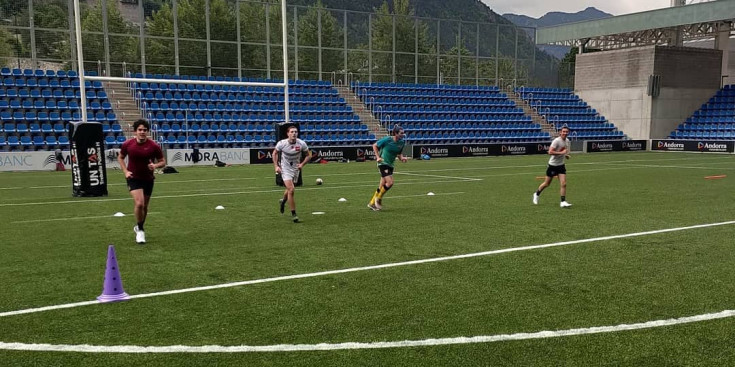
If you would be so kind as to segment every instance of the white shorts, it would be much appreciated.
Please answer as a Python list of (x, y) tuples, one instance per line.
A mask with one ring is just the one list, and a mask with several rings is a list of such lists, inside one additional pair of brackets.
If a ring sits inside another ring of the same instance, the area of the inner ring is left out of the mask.
[(297, 166), (291, 166), (291, 165), (287, 163), (281, 166), (281, 176), (284, 182), (285, 181), (297, 181), (300, 173), (300, 170), (295, 167)]

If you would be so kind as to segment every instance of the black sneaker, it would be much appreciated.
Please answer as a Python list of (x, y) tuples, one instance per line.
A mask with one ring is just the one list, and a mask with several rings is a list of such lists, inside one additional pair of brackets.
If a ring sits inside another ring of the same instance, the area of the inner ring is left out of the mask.
[(280, 211), (281, 214), (284, 214), (286, 201), (283, 199), (279, 199)]
[(297, 215), (294, 215), (293, 214), (292, 219), (294, 223), (298, 223), (299, 221), (299, 219)]

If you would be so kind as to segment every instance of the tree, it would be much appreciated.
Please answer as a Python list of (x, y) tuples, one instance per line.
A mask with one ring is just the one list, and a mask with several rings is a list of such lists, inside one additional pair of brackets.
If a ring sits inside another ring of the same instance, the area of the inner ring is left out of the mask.
[[(409, 4), (409, 0), (395, 0), (392, 13), (387, 2), (383, 2), (380, 8), (375, 9), (375, 20), (372, 31), (372, 43), (374, 51), (383, 51), (373, 54), (374, 66), (374, 71), (380, 74), (387, 74), (400, 79), (407, 78), (413, 80), (417, 67), (422, 70), (422, 66), (416, 65), (414, 53), (434, 53), (433, 48), (428, 41), (428, 28), (424, 23), (415, 21), (415, 13)], [(395, 30), (395, 48), (396, 52), (395, 75), (393, 71), (394, 60), (392, 55), (393, 47), (393, 34)]]
[[(298, 30), (298, 34), (299, 46), (319, 46), (319, 21), (321, 18), (321, 44), (322, 48), (343, 48), (343, 31), (339, 25), (336, 18), (328, 11), (324, 7), (321, 0), (318, 0), (314, 6), (309, 8), (303, 17), (299, 17)], [(339, 71), (344, 69), (341, 56), (343, 51), (323, 50), (321, 71), (326, 72)], [(315, 52), (307, 52), (299, 53), (299, 70), (319, 71), (318, 56)]]
[(564, 57), (561, 61), (559, 67), (558, 73), (559, 77), (559, 86), (565, 88), (574, 88), (574, 81), (576, 60), (576, 56), (578, 53), (578, 47), (572, 47), (568, 53)]
[[(183, 38), (179, 43), (179, 62), (185, 74), (207, 74), (207, 52), (206, 43), (207, 31), (205, 2), (200, 0), (180, 0), (177, 4), (177, 15), (178, 37)], [(235, 44), (221, 43), (216, 41), (236, 41), (236, 21), (233, 8), (224, 0), (211, 0), (209, 9), (210, 15), (210, 33), (212, 61), (212, 66), (216, 68), (237, 68), (237, 48)], [(146, 40), (146, 57), (150, 63), (166, 65), (174, 65), (175, 46), (173, 39), (174, 35), (173, 24), (173, 10), (170, 4), (162, 4), (159, 10), (154, 12), (147, 22), (147, 29), (151, 35), (164, 38), (151, 38)], [(174, 72), (173, 67), (164, 68), (155, 69), (160, 72)]]
[[(241, 39), (242, 43), (242, 60), (243, 68), (249, 76), (258, 77), (268, 76), (265, 71), (268, 67), (267, 60), (268, 49), (266, 43), (268, 37), (270, 44), (271, 60), (270, 64), (272, 69), (278, 69), (282, 65), (281, 38), (281, 10), (278, 0), (268, 0), (267, 4), (244, 2), (240, 2)], [(269, 29), (266, 28), (266, 10), (269, 24)], [(293, 28), (291, 23), (288, 28)]]
[[(27, 13), (28, 1), (10, 0), (0, 0), (0, 16), (3, 19), (9, 19), (19, 15), (23, 13)], [(26, 19), (28, 19), (26, 14)]]
[[(165, 37), (164, 39), (158, 38), (150, 38), (146, 40), (146, 56), (147, 62), (160, 65), (175, 65), (175, 49), (172, 40), (174, 35), (173, 28), (173, 16), (171, 6), (161, 6), (158, 11), (153, 11), (151, 16), (147, 22), (147, 30), (150, 35), (160, 37)], [(163, 73), (174, 73), (176, 68), (170, 67), (166, 68), (158, 67), (155, 71)]]
[(10, 60), (16, 56), (17, 41), (13, 34), (11, 34), (8, 30), (4, 28), (0, 28), (0, 60), (2, 60), (2, 66), (7, 66), (11, 65)]
[[(107, 17), (107, 29), (109, 33), (130, 34), (134, 32), (132, 26), (125, 21), (119, 11), (114, 0), (101, 0), (94, 7), (86, 7), (82, 11), (82, 43), (85, 61), (90, 62), (105, 61), (104, 35), (98, 33), (103, 31), (102, 6), (101, 1), (107, 1), (106, 7)], [(140, 60), (137, 54), (138, 46), (137, 39), (133, 37), (109, 37), (109, 48), (110, 60), (114, 62), (129, 61)]]
[[(62, 30), (68, 28), (68, 4), (61, 0), (34, 4), (34, 24), (37, 28), (56, 29)], [(36, 31), (36, 46), (38, 58), (44, 58), (62, 60), (66, 60), (70, 59), (69, 37), (68, 32)]]

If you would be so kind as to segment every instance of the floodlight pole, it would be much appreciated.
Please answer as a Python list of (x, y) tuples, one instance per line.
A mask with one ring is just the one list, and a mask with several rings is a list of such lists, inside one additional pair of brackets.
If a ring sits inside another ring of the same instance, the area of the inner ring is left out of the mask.
[(290, 123), (289, 106), (289, 94), (288, 71), (288, 40), (287, 17), (286, 0), (281, 0), (282, 31), (282, 38), (283, 60), (283, 69), (284, 77), (283, 75), (284, 91), (284, 123)]
[(86, 107), (87, 105), (85, 81), (83, 55), (81, 33), (81, 20), (79, 0), (74, 0), (74, 10), (76, 42), (77, 57), (80, 91), (81, 105), (80, 103), (81, 115), (81, 121), (86, 123), (88, 121), (87, 116), (87, 111)]

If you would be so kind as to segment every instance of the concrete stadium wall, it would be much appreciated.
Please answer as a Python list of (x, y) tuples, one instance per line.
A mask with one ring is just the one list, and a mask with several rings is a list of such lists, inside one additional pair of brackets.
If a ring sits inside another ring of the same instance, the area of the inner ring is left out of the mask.
[[(717, 50), (655, 46), (641, 48), (618, 50), (578, 55), (576, 63), (575, 92), (591, 106), (604, 116), (632, 139), (664, 138), (704, 103), (720, 88), (720, 68), (722, 52)], [(661, 88), (659, 96), (651, 97), (647, 93), (649, 75), (661, 75)]]

